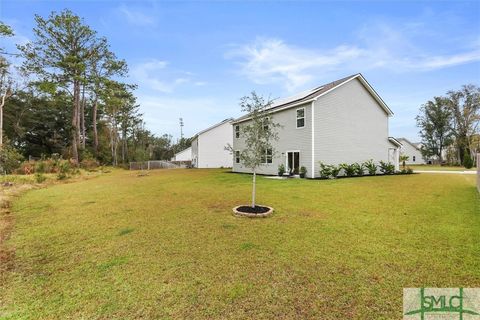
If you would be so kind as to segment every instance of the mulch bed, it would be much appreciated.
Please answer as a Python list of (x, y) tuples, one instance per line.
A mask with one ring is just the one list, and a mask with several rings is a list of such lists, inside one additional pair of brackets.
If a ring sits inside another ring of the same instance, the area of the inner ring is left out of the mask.
[(270, 208), (261, 206), (257, 206), (253, 207), (249, 206), (241, 206), (235, 209), (240, 212), (247, 213), (262, 214), (267, 212), (271, 209)]

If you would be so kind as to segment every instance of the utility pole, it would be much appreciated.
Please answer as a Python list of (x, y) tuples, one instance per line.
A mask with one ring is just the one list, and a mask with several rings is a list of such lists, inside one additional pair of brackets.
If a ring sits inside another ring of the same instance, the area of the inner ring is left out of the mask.
[(184, 125), (183, 118), (179, 118), (180, 124), (180, 139), (183, 139), (183, 127)]

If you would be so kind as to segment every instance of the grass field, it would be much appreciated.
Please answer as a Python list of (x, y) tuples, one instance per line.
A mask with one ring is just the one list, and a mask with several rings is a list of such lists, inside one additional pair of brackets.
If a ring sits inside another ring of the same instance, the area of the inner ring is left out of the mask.
[(450, 166), (430, 165), (407, 165), (414, 170), (424, 170), (429, 171), (427, 170), (436, 171), (476, 171), (476, 168), (466, 169), (465, 167), (459, 166)]
[(233, 217), (231, 207), (249, 202), (251, 177), (217, 170), (159, 170), (139, 178), (135, 172), (115, 172), (89, 180), (30, 191), (15, 202), (13, 208), (15, 227), (7, 245), (15, 249), (15, 257), (4, 267), (0, 292), (0, 319), (320, 319), (399, 319), (402, 313), (402, 288), (407, 287), (480, 287), (480, 199), (474, 186), (475, 176), (426, 174), (329, 180), (273, 180), (260, 177), (258, 183), (259, 203), (273, 206), (277, 210), (269, 219), (252, 219)]

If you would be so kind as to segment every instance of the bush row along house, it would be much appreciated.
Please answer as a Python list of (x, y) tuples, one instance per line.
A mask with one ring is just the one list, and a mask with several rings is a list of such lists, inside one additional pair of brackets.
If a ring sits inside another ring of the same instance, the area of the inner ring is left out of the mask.
[[(399, 140), (389, 136), (389, 118), (394, 115), (392, 111), (373, 88), (361, 74), (356, 74), (324, 85), (288, 98), (275, 100), (269, 109), (273, 121), (282, 125), (278, 130), (279, 140), (272, 143), (276, 152), (266, 149), (265, 164), (259, 169), (258, 174), (275, 175), (280, 164), (284, 165), (288, 172), (297, 174), (302, 166), (307, 169), (307, 177), (314, 178), (319, 176), (319, 163), (332, 164), (363, 162), (371, 159), (377, 162), (383, 161), (393, 163), (399, 171), (399, 157), (402, 144)], [(232, 171), (249, 173), (251, 170), (242, 165), (239, 155), (245, 144), (241, 134), (241, 127), (250, 121), (248, 114), (236, 119), (227, 119), (195, 135), (191, 149), (192, 166), (199, 168), (232, 167)], [(229, 143), (235, 151), (233, 156), (224, 148)]]

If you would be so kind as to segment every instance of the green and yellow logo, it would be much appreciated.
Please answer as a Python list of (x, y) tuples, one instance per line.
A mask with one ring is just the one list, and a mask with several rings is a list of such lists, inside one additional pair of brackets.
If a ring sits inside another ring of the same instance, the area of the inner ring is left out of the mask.
[(480, 288), (404, 288), (404, 319), (419, 319), (423, 320), (430, 319), (458, 319), (462, 320), (473, 319), (480, 319)]

